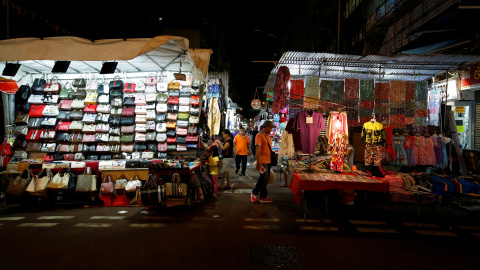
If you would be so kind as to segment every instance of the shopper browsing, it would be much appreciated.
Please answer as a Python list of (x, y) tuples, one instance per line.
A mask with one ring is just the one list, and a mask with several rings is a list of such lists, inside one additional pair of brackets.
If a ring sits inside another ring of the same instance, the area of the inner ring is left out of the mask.
[(206, 151), (206, 157), (208, 157), (206, 164), (207, 166), (208, 164), (209, 172), (212, 177), (214, 188), (214, 195), (216, 198), (218, 191), (218, 167), (219, 161), (218, 154), (218, 150), (216, 146), (215, 146), (208, 148)]
[(237, 174), (240, 169), (240, 164), (242, 165), (242, 169), (241, 174), (242, 176), (246, 176), (245, 175), (247, 164), (247, 158), (249, 153), (250, 155), (250, 141), (248, 137), (245, 133), (245, 128), (241, 127), (238, 134), (235, 138), (233, 142), (234, 144), (234, 151), (236, 155), (236, 169), (235, 174), (236, 172)]
[[(223, 166), (221, 170), (221, 177), (219, 185), (219, 191), (230, 190), (231, 188), (230, 184), (231, 182), (230, 168), (233, 162), (233, 152), (234, 146), (231, 132), (226, 128), (222, 133), (224, 141), (223, 144), (218, 140), (219, 148), (221, 148), (223, 152)], [(225, 182), (225, 178), (227, 181), (227, 185), (223, 186)]]
[(271, 164), (271, 139), (269, 135), (272, 131), (274, 125), (272, 121), (265, 121), (260, 132), (256, 135), (255, 139), (256, 151), (256, 169), (261, 173), (254, 188), (251, 195), (251, 201), (255, 203), (257, 202), (264, 203), (269, 203), (273, 201), (272, 199), (268, 198), (267, 184), (270, 176)]

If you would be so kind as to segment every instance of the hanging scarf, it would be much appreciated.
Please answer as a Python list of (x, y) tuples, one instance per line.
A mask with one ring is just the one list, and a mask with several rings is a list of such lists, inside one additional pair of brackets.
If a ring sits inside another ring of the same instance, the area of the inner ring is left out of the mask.
[(279, 112), (279, 110), (287, 106), (287, 102), (289, 89), (288, 91), (288, 84), (290, 77), (290, 73), (288, 68), (284, 66), (281, 66), (278, 71), (274, 88), (274, 96), (273, 109), (272, 111), (274, 114)]

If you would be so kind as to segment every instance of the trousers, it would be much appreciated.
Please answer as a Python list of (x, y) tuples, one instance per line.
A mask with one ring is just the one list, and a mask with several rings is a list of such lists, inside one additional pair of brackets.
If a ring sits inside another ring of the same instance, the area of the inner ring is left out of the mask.
[(266, 169), (266, 170), (263, 174), (261, 173), (253, 190), (252, 191), (253, 194), (256, 195), (260, 194), (260, 198), (267, 198), (268, 194), (267, 187), (270, 176), (271, 166), (270, 164), (263, 164), (263, 165)]
[(377, 166), (381, 166), (382, 154), (382, 147), (384, 147), (380, 145), (366, 144), (365, 149), (365, 156), (364, 154), (365, 160), (365, 165), (368, 166), (372, 165)]
[(247, 165), (247, 155), (236, 155), (236, 170), (237, 172), (240, 168), (240, 163), (241, 165), (242, 170), (241, 173), (244, 174), (245, 174)]

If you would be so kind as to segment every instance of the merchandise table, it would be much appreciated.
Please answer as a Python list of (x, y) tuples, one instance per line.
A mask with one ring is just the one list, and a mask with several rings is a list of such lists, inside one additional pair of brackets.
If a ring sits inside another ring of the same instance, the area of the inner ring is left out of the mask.
[[(377, 180), (369, 177), (360, 177), (349, 174), (327, 173), (294, 173), (289, 186), (294, 197), (295, 203), (300, 204), (302, 199), (302, 191), (321, 191), (335, 189), (349, 189), (371, 191), (387, 193), (389, 192), (389, 182)], [(343, 177), (340, 180), (338, 176)]]

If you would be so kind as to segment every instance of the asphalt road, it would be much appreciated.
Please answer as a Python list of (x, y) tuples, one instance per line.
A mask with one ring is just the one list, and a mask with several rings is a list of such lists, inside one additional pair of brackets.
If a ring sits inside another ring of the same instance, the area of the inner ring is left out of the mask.
[(176, 207), (165, 209), (146, 209), (142, 207), (60, 207), (48, 210), (40, 209), (2, 211), (0, 217), (0, 269), (196, 269), (399, 269), (480, 269), (477, 258), (480, 251), (480, 225), (474, 217), (462, 216), (442, 208), (443, 216), (431, 216), (430, 207), (422, 207), (422, 218), (416, 217), (415, 205), (397, 205), (389, 203), (381, 195), (371, 194), (352, 206), (343, 206), (331, 201), (327, 217), (318, 199), (312, 199), (309, 204), (307, 219), (303, 220), (303, 205), (296, 205), (288, 188), (278, 187), (279, 179), (275, 185), (270, 185), (270, 197), (276, 201), (270, 204), (254, 204), (250, 202), (250, 192), (257, 176), (251, 165), (245, 177), (235, 176), (234, 189), (219, 194), (218, 199), (195, 207)]

